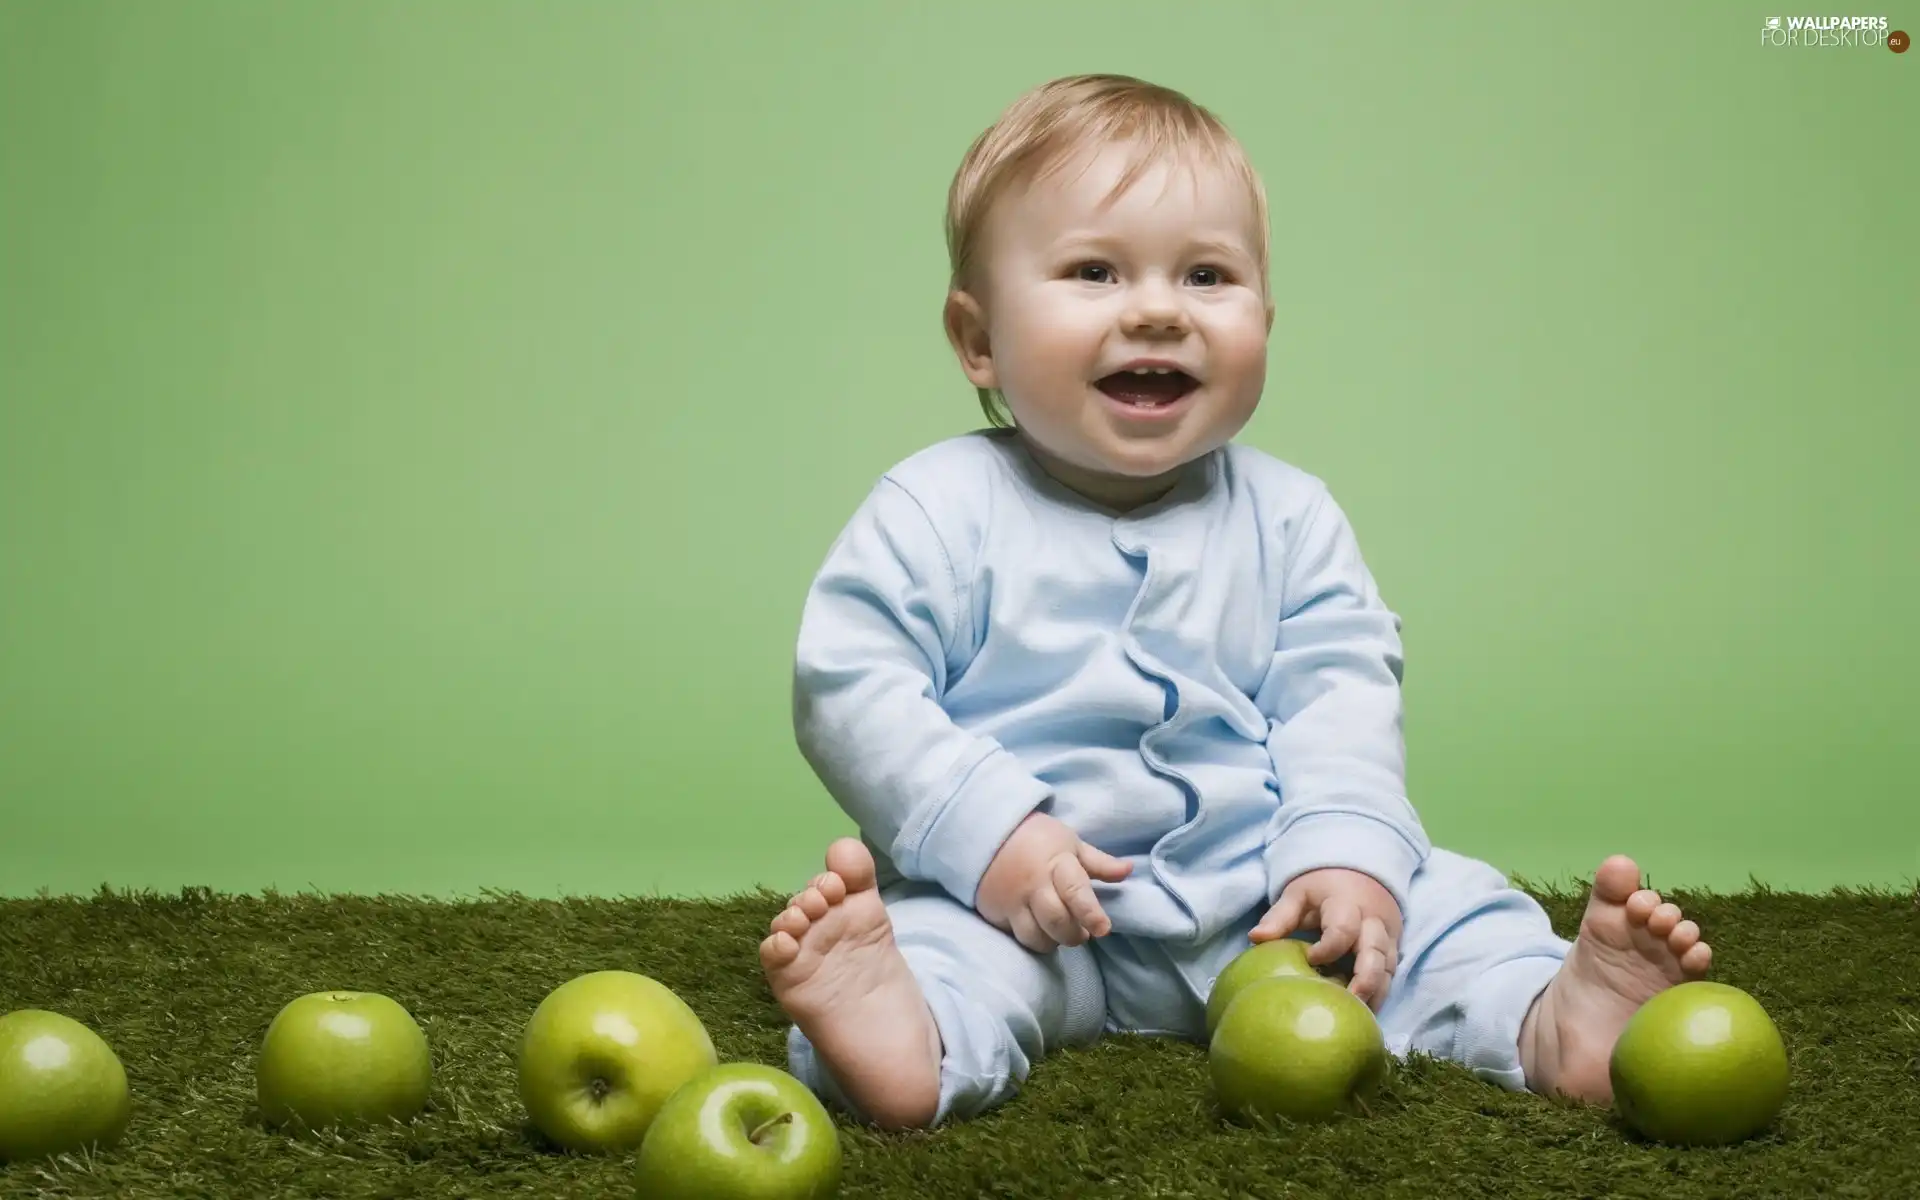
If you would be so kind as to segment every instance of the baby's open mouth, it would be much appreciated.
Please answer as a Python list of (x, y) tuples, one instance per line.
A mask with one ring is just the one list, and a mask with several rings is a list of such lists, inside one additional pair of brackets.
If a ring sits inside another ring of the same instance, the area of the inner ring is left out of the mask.
[(1149, 369), (1115, 372), (1096, 381), (1095, 386), (1108, 396), (1120, 402), (1147, 407), (1157, 407), (1178, 401), (1197, 388), (1200, 381), (1177, 369), (1154, 368)]

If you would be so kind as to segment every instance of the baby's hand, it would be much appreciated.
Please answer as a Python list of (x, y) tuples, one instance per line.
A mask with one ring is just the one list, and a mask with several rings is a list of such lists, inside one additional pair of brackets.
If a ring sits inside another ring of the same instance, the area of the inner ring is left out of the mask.
[(1304, 873), (1292, 880), (1250, 935), (1255, 943), (1283, 938), (1297, 929), (1319, 929), (1321, 935), (1308, 952), (1309, 963), (1322, 967), (1352, 952), (1356, 959), (1349, 990), (1377, 1011), (1386, 998), (1396, 966), (1403, 917), (1389, 890), (1366, 873), (1340, 868), (1325, 868)]
[(991, 924), (1012, 934), (1023, 946), (1036, 953), (1048, 953), (1060, 946), (1076, 946), (1111, 932), (1111, 923), (1094, 894), (1090, 879), (1117, 882), (1128, 875), (1132, 865), (1084, 843), (1070, 827), (1048, 814), (1032, 813), (1021, 823), (1003, 844), (980, 881), (975, 900), (976, 910)]

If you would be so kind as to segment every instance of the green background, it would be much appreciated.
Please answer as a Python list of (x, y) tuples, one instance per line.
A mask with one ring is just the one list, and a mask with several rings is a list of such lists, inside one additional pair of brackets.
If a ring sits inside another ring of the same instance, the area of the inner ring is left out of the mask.
[(1538, 880), (1565, 880), (1618, 848), (1638, 855), (1658, 886), (1897, 884), (1920, 875), (1920, 824), (1910, 772), (1916, 738), (1916, 225), (1920, 52), (1762, 48), (1757, 6), (1102, 3), (6, 3), (0, 28), (0, 893), (127, 887), (560, 894), (715, 893), (801, 883), (844, 822), (792, 747), (788, 666), (804, 590), (835, 532), (884, 467), (979, 418), (939, 330), (944, 189), (967, 143), (1022, 89), (1070, 71), (1131, 71), (1190, 91), (1238, 131), (1271, 188), (1278, 313), (1267, 401), (1244, 438), (1330, 480), (1406, 630), (1412, 792), (1437, 841)]

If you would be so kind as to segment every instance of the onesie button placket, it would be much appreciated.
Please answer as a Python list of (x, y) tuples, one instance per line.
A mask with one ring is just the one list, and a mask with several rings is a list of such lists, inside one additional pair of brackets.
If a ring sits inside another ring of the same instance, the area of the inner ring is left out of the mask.
[(1140, 534), (1136, 523), (1125, 519), (1114, 522), (1113, 543), (1122, 554), (1144, 561), (1143, 583), (1123, 622), (1121, 645), (1134, 667), (1166, 689), (1168, 697), (1165, 718), (1141, 734), (1141, 757), (1153, 772), (1176, 783), (1187, 796), (1186, 820), (1158, 840), (1148, 855), (1156, 880), (1178, 902), (1197, 933), (1200, 922), (1190, 898), (1182, 894), (1165, 865), (1166, 850), (1197, 822), (1201, 802), (1192, 780), (1170, 766), (1157, 747), (1180, 732), (1191, 720), (1175, 674), (1143, 648), (1136, 633), (1136, 623), (1154, 608), (1165, 572), (1161, 558)]

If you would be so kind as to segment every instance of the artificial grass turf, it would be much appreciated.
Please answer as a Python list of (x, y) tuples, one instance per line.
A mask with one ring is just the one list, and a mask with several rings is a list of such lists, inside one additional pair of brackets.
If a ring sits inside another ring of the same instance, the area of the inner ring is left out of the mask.
[[(569, 1157), (545, 1148), (527, 1132), (515, 1088), (517, 1036), (549, 989), (584, 971), (613, 968), (649, 973), (683, 996), (706, 1022), (722, 1057), (784, 1065), (785, 1022), (757, 970), (756, 945), (785, 896), (764, 894), (711, 903), (657, 900), (548, 902), (506, 896), (459, 903), (356, 897), (226, 897), (195, 893), (0, 901), (0, 1012), (32, 1006), (60, 1011), (98, 1030), (123, 1058), (135, 1096), (134, 1120), (121, 1146), (94, 1157), (0, 1166), (0, 1196), (44, 1197), (599, 1197), (632, 1195), (631, 1160)], [(1816, 897), (1759, 891), (1739, 896), (1677, 895), (1716, 946), (1715, 977), (1751, 991), (1775, 1018), (1788, 1044), (1794, 1087), (1774, 1131), (1731, 1149), (1679, 1150), (1638, 1142), (1605, 1112), (1502, 1091), (1450, 1065), (1418, 1058), (1401, 1064), (1368, 1115), (1321, 1126), (1247, 1130), (1221, 1122), (1213, 1107), (1200, 1046), (1125, 1037), (1048, 1057), (1016, 1100), (984, 1118), (929, 1133), (887, 1135), (846, 1123), (844, 1197), (1502, 1197), (1920, 1196), (1920, 894), (1844, 893)], [(436, 1074), (429, 1111), (411, 1126), (315, 1142), (266, 1131), (253, 1113), (253, 1053), (278, 1007), (303, 992), (346, 987), (385, 992), (408, 1006), (429, 1034)], [(1583, 893), (1537, 889), (1563, 933), (1576, 928)]]

